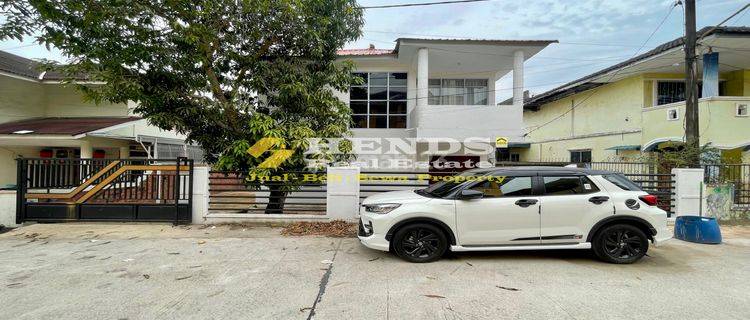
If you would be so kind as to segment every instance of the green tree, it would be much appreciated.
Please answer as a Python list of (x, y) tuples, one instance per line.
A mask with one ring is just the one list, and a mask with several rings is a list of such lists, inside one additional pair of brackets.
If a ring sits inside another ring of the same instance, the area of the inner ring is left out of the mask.
[[(307, 137), (347, 137), (350, 120), (350, 109), (334, 96), (333, 90), (346, 90), (353, 80), (351, 62), (336, 63), (336, 50), (361, 35), (362, 13), (355, 0), (12, 0), (5, 0), (0, 6), (5, 18), (0, 27), (0, 39), (34, 37), (38, 43), (61, 50), (71, 60), (64, 65), (48, 62), (45, 67), (60, 71), (92, 101), (137, 102), (136, 112), (158, 127), (186, 134), (189, 142), (197, 142), (205, 149), (208, 162), (217, 162), (220, 169), (255, 170), (263, 159), (250, 156), (244, 149), (263, 137), (280, 137), (282, 146), (298, 150), (279, 170), (303, 168), (304, 164), (301, 148), (305, 148)], [(71, 79), (81, 73), (100, 85), (75, 84)], [(283, 198), (270, 209), (283, 208)], [(285, 195), (285, 190), (276, 190), (277, 195)], [(259, 170), (263, 174), (271, 174), (270, 170)]]

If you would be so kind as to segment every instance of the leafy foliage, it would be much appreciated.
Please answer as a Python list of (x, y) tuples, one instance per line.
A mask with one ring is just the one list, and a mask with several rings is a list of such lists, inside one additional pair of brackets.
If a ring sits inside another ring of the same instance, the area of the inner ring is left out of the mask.
[[(8, 0), (0, 4), (6, 20), (0, 25), (0, 39), (34, 37), (41, 44), (58, 48), (70, 58), (70, 63), (62, 66), (48, 61), (45, 67), (61, 71), (73, 84), (75, 76), (83, 75), (96, 84), (74, 84), (90, 99), (97, 102), (105, 100), (117, 103), (137, 102), (136, 112), (160, 128), (186, 134), (189, 141), (198, 143), (205, 149), (208, 162), (217, 162), (218, 169), (250, 171), (267, 176), (271, 171), (255, 168), (262, 160), (249, 155), (246, 150), (262, 137), (281, 138), (280, 148), (292, 148), (298, 152), (278, 169), (299, 169), (305, 165), (303, 152), (308, 137), (336, 138), (348, 135), (350, 109), (335, 96), (333, 90), (346, 91), (353, 80), (351, 62), (336, 63), (336, 50), (361, 35), (362, 13), (354, 0)], [(270, 186), (272, 200), (265, 211), (276, 214), (283, 208), (285, 196), (295, 185), (282, 187)]]
[(721, 162), (720, 155), (721, 154), (720, 150), (708, 144), (696, 148), (684, 143), (678, 143), (671, 147), (665, 148), (659, 152), (654, 160), (663, 165), (673, 168), (681, 168), (698, 167), (702, 164), (715, 164)]
[[(47, 62), (46, 67), (61, 71), (70, 78), (83, 74), (98, 85), (74, 84), (91, 100), (121, 103), (137, 101), (136, 112), (148, 119), (150, 123), (166, 130), (174, 129), (187, 135), (189, 141), (198, 142), (207, 152), (208, 160), (214, 162), (222, 155), (218, 165), (226, 169), (250, 170), (260, 162), (243, 151), (262, 137), (280, 137), (287, 147), (304, 148), (306, 138), (347, 136), (351, 111), (330, 89), (345, 91), (354, 79), (351, 75), (352, 63), (336, 63), (336, 49), (360, 36), (363, 19), (355, 0), (72, 0), (6, 0), (0, 6), (6, 17), (0, 28), (0, 39), (34, 37), (39, 43), (57, 48), (70, 58), (70, 63), (63, 65)], [(298, 168), (304, 164), (300, 151), (284, 165), (288, 168)]]

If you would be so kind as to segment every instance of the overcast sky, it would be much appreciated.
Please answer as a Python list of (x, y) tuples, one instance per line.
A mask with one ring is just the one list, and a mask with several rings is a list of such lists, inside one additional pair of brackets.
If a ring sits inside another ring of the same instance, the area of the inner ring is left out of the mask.
[[(346, 48), (365, 48), (371, 43), (380, 48), (393, 48), (395, 39), (399, 37), (450, 37), (492, 39), (545, 39), (560, 40), (560, 44), (553, 44), (526, 62), (526, 87), (533, 93), (540, 93), (566, 82), (629, 58), (634, 54), (669, 11), (674, 0), (492, 0), (485, 2), (385, 9), (371, 9), (366, 11), (365, 18), (364, 36), (356, 42), (348, 44)], [(716, 24), (745, 4), (748, 0), (697, 0), (697, 28)], [(684, 30), (683, 9), (679, 5), (641, 52), (682, 35)], [(63, 59), (59, 52), (34, 45), (30, 39), (25, 42), (10, 41), (0, 42), (0, 49), (29, 58)], [(402, 3), (429, 2), (434, 0), (359, 0), (360, 5), (365, 6)], [(511, 78), (507, 76), (496, 84), (498, 98), (502, 99), (510, 96)], [(729, 21), (728, 25), (750, 25), (750, 16), (747, 12)]]

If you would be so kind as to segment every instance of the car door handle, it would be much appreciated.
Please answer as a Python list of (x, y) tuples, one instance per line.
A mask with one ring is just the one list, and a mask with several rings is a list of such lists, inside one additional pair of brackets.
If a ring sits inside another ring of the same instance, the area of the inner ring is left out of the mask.
[(595, 196), (590, 198), (589, 197), (589, 202), (591, 202), (595, 204), (600, 204), (608, 201), (610, 197), (606, 196)]
[(535, 199), (522, 199), (517, 201), (516, 200), (515, 204), (521, 207), (525, 207), (524, 208), (535, 204), (539, 201)]

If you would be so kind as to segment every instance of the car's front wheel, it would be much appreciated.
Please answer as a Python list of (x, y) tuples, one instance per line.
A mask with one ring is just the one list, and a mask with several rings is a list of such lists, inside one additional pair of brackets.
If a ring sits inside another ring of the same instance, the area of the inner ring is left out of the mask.
[(445, 233), (439, 228), (429, 224), (416, 223), (408, 225), (403, 227), (396, 232), (393, 238), (393, 251), (400, 257), (405, 260), (410, 262), (421, 263), (436, 261), (444, 254), (448, 247), (448, 242)]
[(604, 228), (597, 233), (593, 240), (592, 246), (595, 254), (601, 259), (607, 262), (619, 264), (627, 264), (636, 262), (646, 254), (649, 246), (647, 237), (643, 231), (634, 226), (626, 224), (615, 224)]

